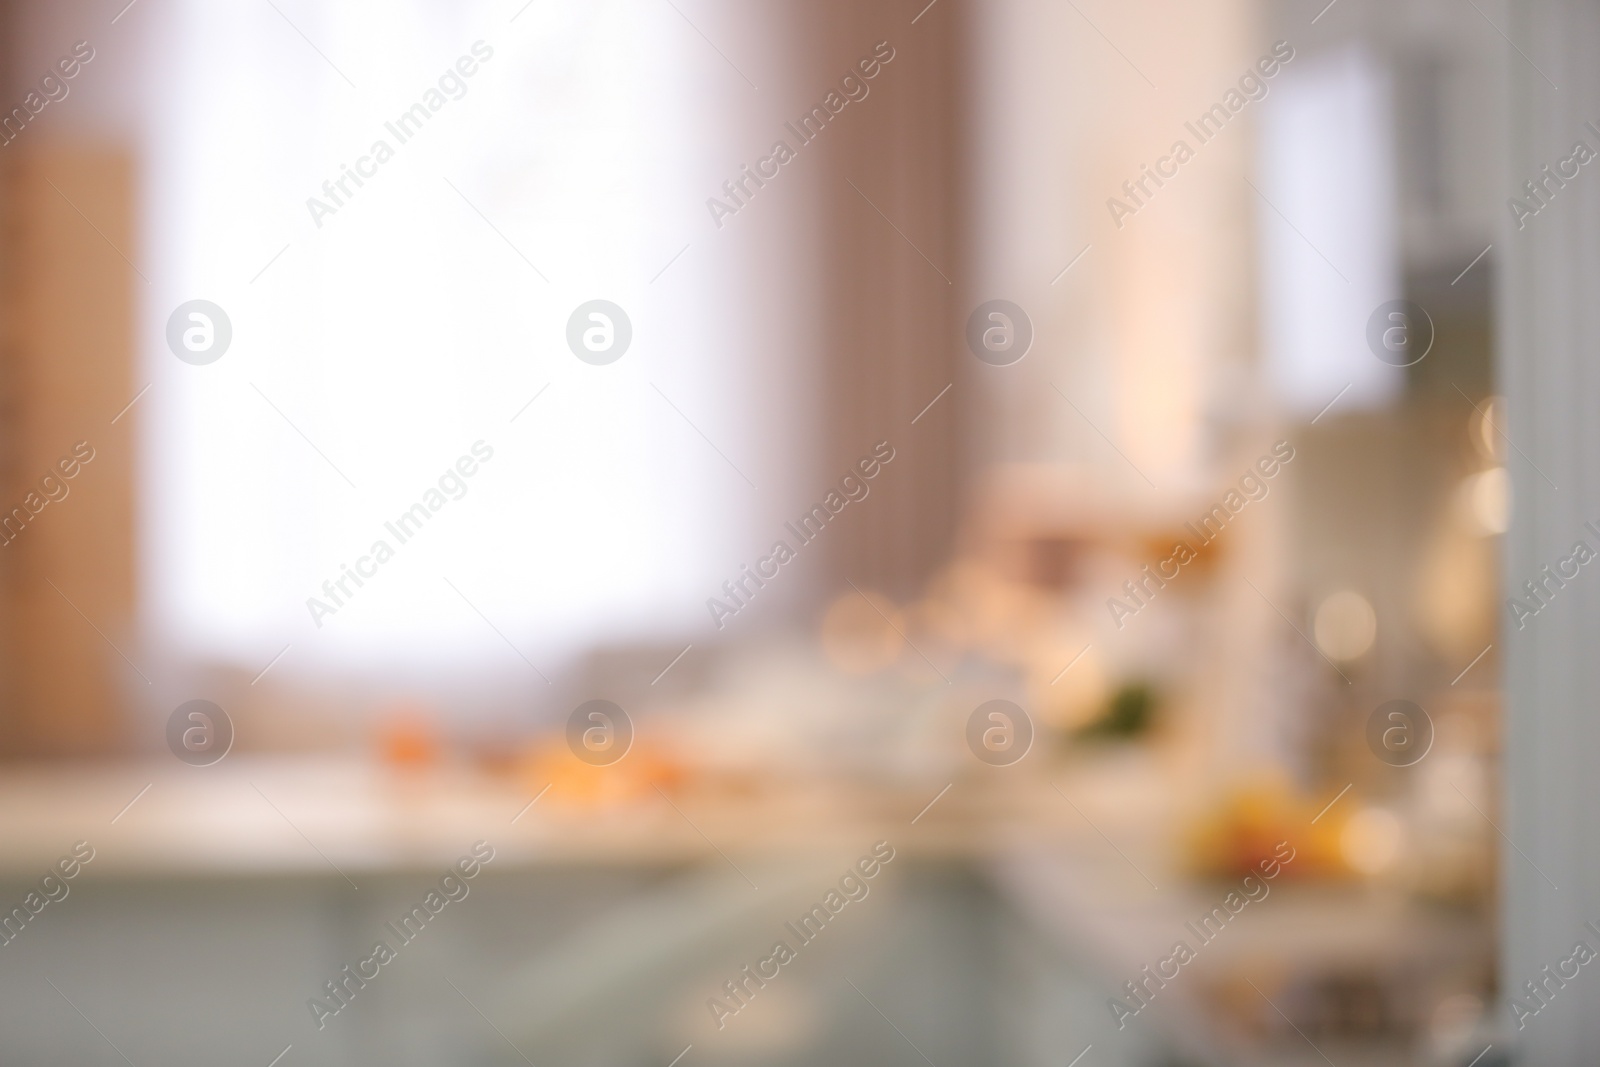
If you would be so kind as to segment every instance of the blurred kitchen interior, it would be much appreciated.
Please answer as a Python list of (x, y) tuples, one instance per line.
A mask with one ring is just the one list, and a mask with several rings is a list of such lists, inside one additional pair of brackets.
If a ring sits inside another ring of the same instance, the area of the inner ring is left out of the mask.
[[(7, 909), (77, 840), (97, 852), (70, 892), (0, 950), (0, 1023), (7, 1063), (294, 1062), (669, 1064), (914, 1063), (1117, 1064), (1427, 1064), (1504, 1063), (1517, 1038), (1502, 986), (1501, 538), (1536, 469), (1508, 454), (1493, 308), (1514, 126), (1543, 85), (1505, 35), (1563, 35), (1511, 3), (969, 0), (780, 3), (271, 0), (9, 1), (1, 31), (7, 109), (80, 40), (91, 50), (63, 94), (2, 136), (4, 501), (20, 503), (79, 441), (94, 454), (1, 553), (0, 886)], [(321, 1028), (306, 1004), (476, 840), (497, 853), (460, 903)], [(897, 854), (860, 902), (721, 1026), (708, 1002), (878, 840)], [(419, 538), (322, 620), (305, 604), (479, 440), (494, 451)], [(491, 47), (435, 117), (328, 218), (305, 206), (478, 40)], [(882, 61), (866, 92), (726, 219), (705, 205), (868, 55)], [(1285, 842), (1295, 858), (1143, 1011), (1127, 985)], [(723, 591), (883, 441), (894, 457), (753, 596)], [(628, 309), (634, 347), (607, 368), (574, 360), (561, 340), (573, 307), (600, 296)], [(191, 767), (168, 752), (168, 717), (192, 698), (225, 708), (235, 735), (226, 759)], [(233, 345), (214, 365), (175, 360), (165, 340), (172, 308), (198, 297), (227, 309)], [(968, 351), (968, 316), (992, 298), (1024, 308), (1035, 335), (1025, 359), (998, 367)], [(634, 732), (624, 759), (592, 767), (569, 746), (569, 714), (596, 697), (625, 708)], [(967, 740), (973, 709), (1000, 698), (1028, 711), (1033, 743), (1017, 763), (986, 764)], [(1432, 743), (1421, 761), (1393, 767), (1369, 741), (1374, 709), (1400, 698), (1427, 709)], [(1368, 318), (1397, 298), (1426, 309), (1432, 345), (1406, 368), (1368, 348)], [(1197, 149), (1165, 183), (1125, 192), (1180, 137)], [(1197, 140), (1185, 127), (1234, 90), (1248, 95), (1225, 127)], [(1189, 530), (1230, 494), (1245, 500), (1207, 544)], [(1197, 549), (1163, 585), (1143, 577), (1179, 541)], [(1530, 576), (1576, 521), (1531, 541)], [(1566, 134), (1527, 147), (1545, 161)]]

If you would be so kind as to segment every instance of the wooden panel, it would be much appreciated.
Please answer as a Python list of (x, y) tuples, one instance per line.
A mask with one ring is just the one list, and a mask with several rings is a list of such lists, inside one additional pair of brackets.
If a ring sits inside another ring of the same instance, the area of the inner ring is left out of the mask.
[[(11, 755), (77, 755), (113, 751), (121, 741), (125, 694), (149, 684), (121, 655), (134, 655), (133, 455), (131, 434), (138, 408), (111, 423), (138, 390), (132, 379), (135, 297), (146, 284), (128, 259), (136, 259), (134, 162), (123, 153), (39, 145), (8, 160), (10, 351), (6, 378), (10, 413), (0, 506), (0, 558), (6, 570), (12, 677), (0, 723), (0, 741)], [(74, 475), (62, 477), (62, 460)]]

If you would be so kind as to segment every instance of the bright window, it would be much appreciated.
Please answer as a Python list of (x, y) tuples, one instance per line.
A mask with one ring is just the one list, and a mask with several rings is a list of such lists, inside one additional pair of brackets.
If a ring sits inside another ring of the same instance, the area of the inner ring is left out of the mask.
[[(717, 439), (732, 400), (716, 331), (704, 329), (699, 294), (716, 290), (709, 256), (673, 256), (705, 231), (704, 190), (685, 176), (700, 133), (671, 7), (650, 13), (614, 0), (516, 5), (348, 0), (234, 4), (183, 0), (158, 50), (169, 60), (150, 106), (145, 242), (152, 281), (146, 312), (144, 587), (156, 641), (179, 659), (263, 664), (286, 643), (294, 646), (281, 669), (526, 669), (491, 627), (544, 670), (598, 637), (650, 637), (705, 624), (704, 604), (737, 552), (750, 490), (695, 430)], [(566, 349), (566, 321), (577, 305), (601, 297), (623, 306), (634, 326), (629, 354), (610, 367), (587, 366)], [(212, 300), (232, 319), (232, 348), (212, 365), (187, 366), (166, 350), (166, 319), (181, 302)], [(440, 504), (403, 543), (386, 524), (429, 502)], [(368, 574), (334, 601), (345, 566)], [(473, 475), (449, 474), (480, 440)], [(313, 622), (312, 597), (335, 610)]]

